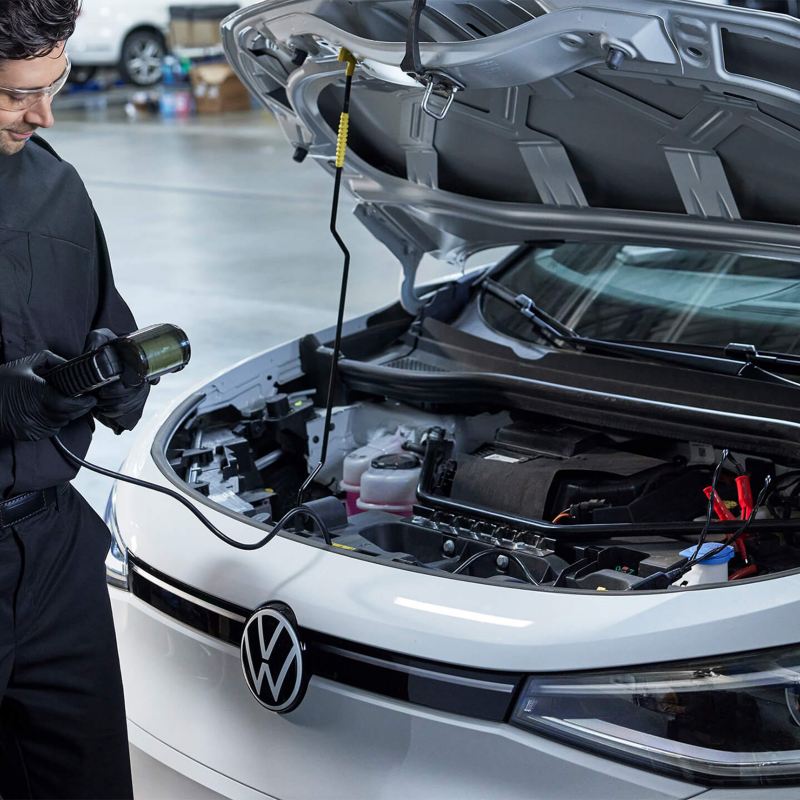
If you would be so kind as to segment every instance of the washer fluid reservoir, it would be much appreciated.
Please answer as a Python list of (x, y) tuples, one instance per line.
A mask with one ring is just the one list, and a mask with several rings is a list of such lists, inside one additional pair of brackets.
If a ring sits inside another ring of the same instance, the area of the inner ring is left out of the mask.
[(357, 507), (362, 511), (379, 510), (397, 514), (410, 515), (416, 499), (416, 492), (421, 473), (421, 462), (417, 456), (409, 453), (400, 453), (381, 456), (373, 460), (368, 470), (361, 477), (360, 496), (357, 501)]
[[(728, 580), (729, 562), (734, 556), (734, 547), (727, 545), (719, 553), (696, 563), (681, 579), (673, 584), (677, 586), (689, 586), (712, 583), (721, 583)], [(696, 546), (689, 547), (679, 553), (682, 557), (691, 558), (697, 551), (699, 556), (703, 556), (719, 548), (719, 544), (715, 542), (706, 542), (700, 548), (698, 553)]]

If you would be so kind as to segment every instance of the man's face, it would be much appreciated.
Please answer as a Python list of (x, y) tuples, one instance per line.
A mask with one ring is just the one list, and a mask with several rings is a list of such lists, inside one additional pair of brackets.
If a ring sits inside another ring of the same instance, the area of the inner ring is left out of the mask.
[[(0, 61), (0, 87), (7, 89), (36, 89), (49, 86), (63, 74), (67, 63), (64, 45), (61, 45), (46, 55), (31, 59)], [(22, 150), (32, 134), (39, 128), (50, 128), (54, 123), (51, 107), (52, 97), (43, 96), (35, 105), (21, 111), (8, 111), (0, 107), (0, 155), (13, 155)]]

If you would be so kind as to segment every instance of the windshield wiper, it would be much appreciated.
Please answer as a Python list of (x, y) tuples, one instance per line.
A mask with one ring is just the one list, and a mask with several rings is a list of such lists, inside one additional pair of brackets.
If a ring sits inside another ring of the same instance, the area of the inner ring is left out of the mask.
[(710, 355), (647, 344), (635, 344), (623, 341), (596, 339), (583, 336), (559, 321), (543, 310), (528, 295), (515, 293), (493, 280), (486, 278), (482, 283), (487, 292), (505, 303), (516, 308), (521, 315), (525, 316), (546, 340), (555, 347), (568, 346), (577, 351), (624, 357), (649, 359), (716, 374), (751, 378), (799, 388), (800, 384), (769, 371), (774, 370), (800, 375), (800, 358), (789, 354), (760, 351), (752, 344), (732, 343), (723, 348), (721, 355)]

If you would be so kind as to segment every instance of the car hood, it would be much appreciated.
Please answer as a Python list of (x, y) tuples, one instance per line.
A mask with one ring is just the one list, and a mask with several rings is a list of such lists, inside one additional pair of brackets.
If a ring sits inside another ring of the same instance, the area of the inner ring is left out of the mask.
[(344, 66), (336, 57), (343, 46), (360, 62), (354, 80), (345, 182), (357, 202), (356, 215), (400, 260), (405, 274), (402, 302), (411, 311), (418, 305), (413, 283), (421, 257), (427, 253), (457, 261), (487, 248), (565, 235), (592, 238), (625, 236), (624, 240), (756, 248), (783, 252), (799, 247), (800, 191), (800, 21), (784, 16), (682, 0), (643, 3), (639, 0), (491, 0), (479, 3), (429, 0), (419, 23), (419, 60), (409, 59), (410, 0), (272, 0), (236, 12), (222, 25), (226, 54), (241, 80), (275, 114), (300, 161), (308, 155), (332, 171), (343, 95)]

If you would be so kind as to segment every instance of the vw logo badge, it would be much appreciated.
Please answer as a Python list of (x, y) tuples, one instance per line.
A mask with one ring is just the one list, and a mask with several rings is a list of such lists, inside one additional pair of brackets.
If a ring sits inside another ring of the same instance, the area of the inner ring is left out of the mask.
[(246, 682), (252, 693), (263, 706), (276, 713), (285, 714), (295, 709), (303, 699), (308, 681), (304, 667), (304, 648), (298, 636), (295, 616), (289, 607), (281, 603), (271, 603), (257, 610), (246, 623), (241, 641), (241, 658)]

